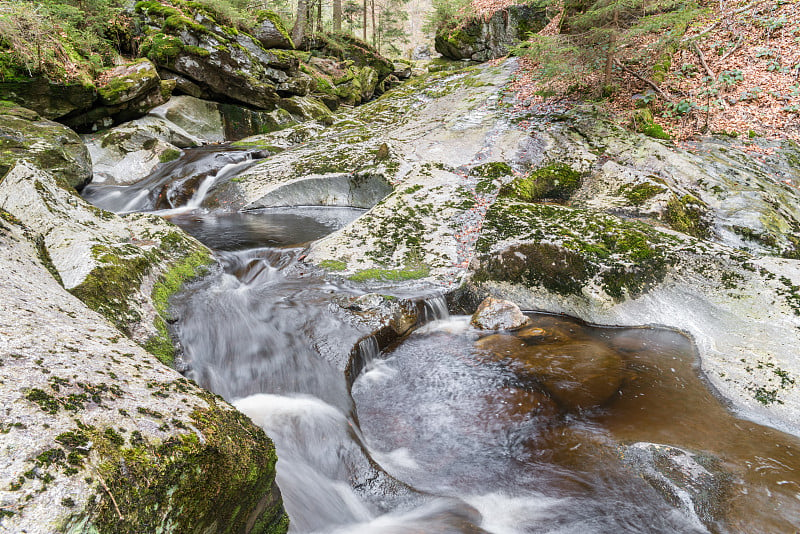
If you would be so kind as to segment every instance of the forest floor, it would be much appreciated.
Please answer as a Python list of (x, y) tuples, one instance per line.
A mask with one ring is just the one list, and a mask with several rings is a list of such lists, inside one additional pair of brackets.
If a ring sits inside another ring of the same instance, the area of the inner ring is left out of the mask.
[[(703, 14), (689, 26), (672, 58), (669, 70), (658, 85), (672, 101), (667, 103), (640, 79), (626, 72), (616, 70), (615, 89), (611, 95), (596, 101), (622, 123), (631, 124), (635, 110), (646, 103), (653, 112), (655, 122), (676, 140), (687, 140), (698, 135), (714, 133), (746, 138), (759, 137), (800, 141), (800, 0), (722, 0), (707, 5)], [(523, 67), (513, 88), (528, 105), (565, 105), (578, 94), (597, 94), (601, 83), (601, 71), (584, 79), (580, 87), (567, 83), (544, 83), (539, 75), (537, 62), (523, 57)], [(659, 36), (644, 36), (633, 48), (641, 50), (654, 42)], [(652, 78), (645, 67), (638, 74), (645, 78)], [(545, 98), (538, 95), (551, 93), (555, 89), (556, 95)]]

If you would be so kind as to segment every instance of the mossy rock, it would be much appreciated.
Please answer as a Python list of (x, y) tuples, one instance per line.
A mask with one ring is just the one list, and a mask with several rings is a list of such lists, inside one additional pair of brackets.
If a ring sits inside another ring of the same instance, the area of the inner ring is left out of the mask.
[(279, 15), (273, 11), (265, 10), (259, 10), (255, 12), (256, 19), (256, 23), (250, 32), (262, 45), (265, 49), (294, 49), (295, 45), (292, 40)]
[(666, 132), (664, 130), (662, 126), (654, 122), (652, 112), (648, 109), (644, 108), (635, 111), (632, 119), (635, 130), (648, 136), (657, 139), (666, 140), (670, 140), (671, 136)]
[(667, 204), (665, 215), (665, 219), (674, 230), (699, 238), (708, 239), (711, 235), (711, 225), (707, 218), (708, 210), (706, 204), (692, 195), (687, 194), (680, 197), (673, 195), (670, 199)]
[(566, 164), (562, 163), (553, 163), (534, 171), (527, 176), (516, 179), (502, 188), (500, 192), (501, 197), (513, 198), (529, 202), (535, 202), (543, 199), (568, 200), (571, 196), (582, 184), (582, 176), (580, 172), (576, 171)]
[(0, 82), (0, 100), (11, 101), (23, 107), (34, 111), (46, 119), (57, 119), (72, 113), (83, 111), (90, 109), (96, 99), (97, 93), (96, 88), (90, 84), (78, 83), (64, 84), (52, 82), (44, 78), (30, 78), (24, 81), (6, 82)]
[(501, 198), (488, 210), (482, 233), (477, 243), (480, 267), (474, 273), (474, 281), (502, 281), (522, 284), (527, 287), (543, 287), (556, 294), (565, 295), (581, 294), (583, 288), (593, 284), (600, 287), (613, 299), (638, 296), (664, 279), (668, 270), (679, 259), (673, 251), (680, 240), (642, 223), (625, 221), (609, 215), (548, 204), (532, 204)]
[(379, 81), (393, 73), (395, 69), (393, 63), (388, 59), (379, 54), (377, 50), (370, 45), (348, 34), (332, 34), (319, 38), (319, 47), (324, 54), (344, 60), (351, 60), (356, 67), (370, 67), (376, 71)]
[(27, 160), (42, 168), (50, 170), (64, 186), (79, 188), (91, 180), (92, 174), (91, 162), (87, 148), (77, 134), (65, 126), (52, 121), (40, 118), (36, 112), (18, 106), (11, 102), (5, 101), (0, 104), (0, 180), (20, 158)]
[(117, 67), (104, 74), (105, 82), (97, 86), (101, 104), (112, 106), (140, 98), (160, 84), (160, 78), (154, 65), (145, 58), (134, 63)]

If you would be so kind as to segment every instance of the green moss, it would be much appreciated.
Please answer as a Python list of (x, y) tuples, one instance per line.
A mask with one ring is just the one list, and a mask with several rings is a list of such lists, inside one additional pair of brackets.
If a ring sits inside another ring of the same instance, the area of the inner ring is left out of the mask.
[(174, 361), (175, 347), (171, 340), (165, 319), (168, 315), (168, 302), (170, 297), (179, 290), (183, 283), (194, 277), (207, 273), (207, 267), (213, 260), (206, 251), (202, 250), (193, 253), (175, 264), (162, 275), (154, 286), (152, 293), (153, 304), (158, 314), (154, 324), (158, 333), (147, 341), (144, 346), (146, 350), (152, 353), (163, 363), (171, 366)]
[(140, 315), (131, 309), (127, 300), (138, 291), (144, 277), (156, 259), (153, 255), (144, 253), (137, 247), (133, 245), (122, 246), (113, 248), (105, 245), (94, 245), (92, 254), (101, 263), (92, 270), (81, 284), (71, 289), (70, 292), (81, 300), (91, 308), (105, 316), (114, 324), (129, 335), (131, 325), (141, 319)]
[(213, 532), (225, 534), (248, 531), (253, 524), (260, 524), (263, 533), (286, 533), (288, 522), (274, 483), (276, 457), (274, 447), (266, 435), (245, 416), (235, 410), (218, 405), (213, 394), (200, 393), (207, 403), (207, 408), (196, 408), (191, 416), (196, 431), (170, 437), (164, 441), (149, 443), (142, 438), (132, 439), (129, 447), (122, 446), (105, 432), (93, 431), (92, 438), (98, 458), (96, 473), (103, 483), (97, 485), (94, 499), (89, 499), (86, 509), (72, 517), (65, 527), (87, 525), (86, 531), (98, 531), (111, 534), (135, 532)]
[(513, 176), (513, 171), (509, 165), (503, 162), (490, 162), (475, 167), (471, 169), (470, 174), (485, 179), (498, 179), (507, 176)]
[(337, 260), (323, 260), (319, 263), (319, 267), (331, 271), (342, 271), (347, 268), (347, 264), (345, 261)]
[(159, 65), (169, 65), (175, 57), (183, 51), (184, 46), (180, 38), (179, 38), (159, 32), (145, 37), (140, 49), (140, 53)]
[(668, 190), (661, 186), (648, 182), (633, 185), (627, 184), (620, 188), (618, 194), (622, 195), (629, 201), (631, 205), (640, 206), (657, 195)]
[(569, 165), (561, 163), (553, 163), (534, 171), (528, 176), (515, 179), (500, 190), (499, 196), (505, 198), (511, 198), (529, 202), (533, 202), (547, 198), (558, 200), (568, 200), (574, 191), (580, 187), (582, 182), (581, 174), (573, 169)]
[(483, 230), (477, 244), (481, 266), (476, 272), (475, 280), (479, 282), (492, 280), (518, 283), (531, 287), (540, 286), (561, 295), (580, 294), (583, 288), (591, 284), (600, 285), (608, 295), (616, 299), (639, 295), (663, 279), (669, 267), (677, 262), (677, 257), (670, 249), (679, 241), (642, 223), (621, 220), (605, 214), (545, 204), (525, 204), (508, 200), (501, 200), (493, 205), (487, 214)]
[(380, 269), (376, 268), (361, 270), (348, 277), (349, 280), (360, 282), (371, 280), (392, 281), (403, 281), (424, 278), (429, 274), (430, 270), (428, 266), (424, 265), (411, 267), (402, 269)]
[(708, 238), (711, 234), (710, 226), (705, 218), (706, 214), (706, 206), (702, 201), (691, 195), (687, 195), (680, 197), (673, 195), (668, 202), (665, 214), (666, 220), (674, 230), (699, 238)]
[(165, 163), (173, 161), (178, 159), (181, 155), (181, 151), (176, 149), (167, 149), (159, 155), (159, 160), (161, 163)]

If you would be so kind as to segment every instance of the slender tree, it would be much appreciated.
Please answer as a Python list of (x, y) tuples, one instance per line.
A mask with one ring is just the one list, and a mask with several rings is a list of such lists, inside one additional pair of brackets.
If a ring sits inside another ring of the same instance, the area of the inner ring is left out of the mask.
[(333, 0), (333, 5), (332, 9), (333, 11), (332, 15), (333, 19), (333, 32), (337, 33), (342, 31), (342, 0)]
[(367, 0), (363, 0), (363, 41), (367, 43)]
[(308, 5), (307, 0), (298, 0), (295, 24), (292, 30), (292, 40), (299, 49), (306, 35), (308, 20)]

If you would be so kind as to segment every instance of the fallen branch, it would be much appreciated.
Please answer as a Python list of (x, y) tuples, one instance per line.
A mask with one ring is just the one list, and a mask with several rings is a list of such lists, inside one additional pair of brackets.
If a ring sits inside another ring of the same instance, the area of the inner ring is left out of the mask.
[(98, 480), (109, 496), (119, 517), (120, 520), (123, 520), (124, 518), (123, 514), (122, 514), (114, 497), (110, 490), (102, 478), (102, 477), (98, 476)]
[(707, 63), (704, 55), (702, 51), (698, 46), (696, 42), (693, 45), (694, 49), (700, 60), (701, 64), (710, 78), (715, 79), (717, 78)]
[(667, 95), (656, 83), (649, 79), (644, 77), (632, 70), (623, 65), (617, 58), (614, 58), (614, 64), (622, 70), (627, 73), (631, 75), (650, 86), (652, 88), (665, 100), (668, 102), (673, 102), (672, 98)]
[(720, 61), (723, 61), (731, 55), (739, 46), (744, 40), (744, 36), (743, 35), (739, 35), (737, 41), (732, 48), (723, 55), (720, 59)]

